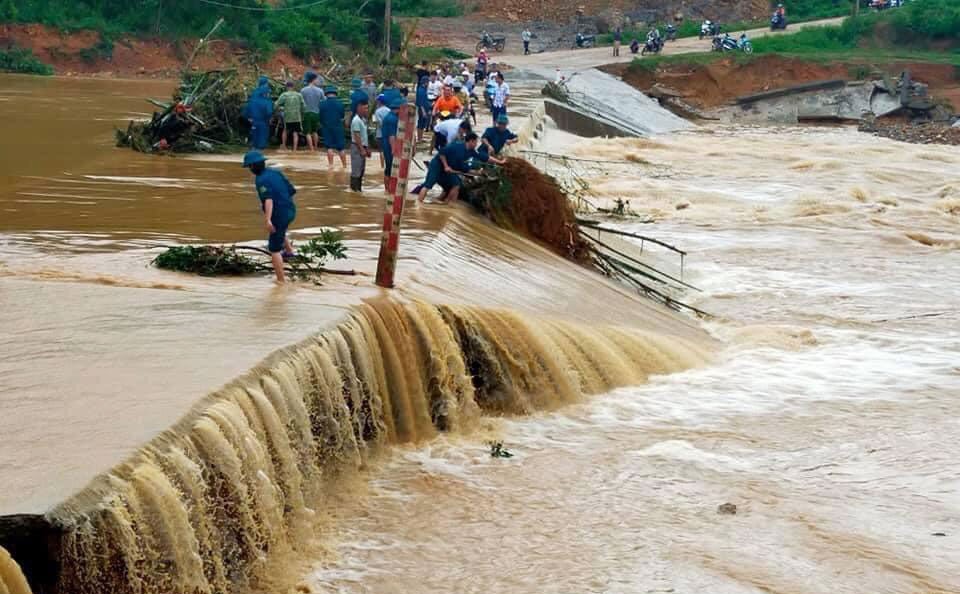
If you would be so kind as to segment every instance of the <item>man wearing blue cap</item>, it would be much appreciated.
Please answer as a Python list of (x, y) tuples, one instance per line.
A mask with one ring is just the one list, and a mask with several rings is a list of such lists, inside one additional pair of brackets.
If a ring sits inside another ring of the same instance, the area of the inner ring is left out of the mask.
[(277, 282), (281, 284), (285, 282), (284, 259), (294, 256), (292, 244), (286, 236), (287, 229), (296, 217), (296, 207), (293, 198), (297, 191), (286, 177), (278, 171), (266, 168), (266, 158), (258, 151), (250, 151), (244, 157), (243, 166), (249, 169), (255, 177), (255, 185), (264, 215), (265, 225), (269, 234), (268, 239), (268, 246)]
[(330, 85), (325, 88), (326, 100), (320, 104), (320, 120), (324, 146), (326, 147), (329, 167), (333, 167), (335, 153), (339, 153), (342, 167), (346, 169), (346, 160), (345, 151), (346, 139), (344, 127), (344, 107), (337, 95), (336, 86)]
[(350, 115), (351, 121), (357, 112), (357, 106), (361, 103), (369, 103), (369, 97), (362, 89), (362, 81), (358, 78), (352, 78), (351, 85), (352, 91), (350, 95), (350, 101), (351, 111)]
[(482, 137), (483, 148), (480, 150), (486, 149), (489, 155), (498, 157), (505, 146), (514, 144), (518, 142), (518, 136), (508, 129), (509, 119), (506, 114), (500, 114), (497, 119), (495, 126), (487, 128)]
[(398, 143), (399, 110), (406, 104), (406, 100), (397, 93), (387, 94), (388, 106), (391, 111), (384, 119), (382, 130), (383, 143), (382, 150), (384, 159), (385, 175), (385, 186), (391, 174), (394, 153)]
[(451, 204), (457, 200), (462, 182), (460, 175), (466, 173), (478, 161), (488, 161), (488, 156), (483, 153), (478, 153), (476, 149), (479, 143), (479, 139), (477, 135), (471, 132), (465, 137), (463, 142), (458, 141), (445, 146), (430, 162), (425, 180), (423, 184), (414, 189), (414, 193), (418, 193), (420, 202), (424, 201), (429, 190), (439, 183), (443, 191), (440, 200)]

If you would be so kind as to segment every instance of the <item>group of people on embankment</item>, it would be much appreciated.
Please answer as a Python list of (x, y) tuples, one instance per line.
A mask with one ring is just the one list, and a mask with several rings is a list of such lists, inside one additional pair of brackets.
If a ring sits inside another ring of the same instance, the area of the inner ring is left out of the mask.
[[(495, 150), (490, 162), (490, 151), (502, 135), (498, 130), (505, 125), (511, 90), (501, 72), (487, 71), (490, 65), (485, 50), (478, 54), (474, 71), (470, 72), (465, 64), (444, 64), (431, 69), (425, 61), (415, 71), (417, 82), (414, 99), (410, 99), (410, 90), (388, 79), (377, 85), (373, 73), (352, 80), (349, 97), (344, 101), (338, 87), (313, 70), (308, 70), (300, 82), (287, 81), (275, 99), (269, 78), (261, 76), (244, 111), (250, 125), (250, 146), (256, 150), (264, 150), (270, 145), (273, 131), (283, 150), (326, 152), (328, 167), (333, 168), (338, 159), (341, 168), (346, 168), (349, 149), (351, 174), (350, 189), (361, 192), (368, 161), (376, 147), (380, 152), (380, 163), (385, 181), (389, 179), (396, 151), (399, 110), (410, 101), (416, 112), (417, 141), (422, 143), (431, 132), (434, 148), (437, 152), (456, 139), (464, 143), (477, 122), (478, 90), (482, 87), (484, 103), (491, 113), (493, 124), (477, 142), (477, 151), (484, 161), (495, 163), (500, 147)], [(464, 122), (468, 125), (459, 133)]]
[[(398, 138), (400, 111), (408, 105), (409, 90), (388, 80), (377, 86), (372, 74), (352, 79), (348, 101), (342, 101), (338, 88), (313, 71), (308, 71), (299, 85), (291, 81), (284, 83), (284, 90), (274, 100), (269, 78), (261, 76), (244, 110), (250, 124), (250, 151), (244, 157), (243, 166), (252, 172), (268, 236), (268, 247), (278, 282), (285, 282), (284, 261), (297, 256), (286, 233), (296, 217), (295, 187), (282, 172), (266, 167), (267, 157), (262, 151), (269, 146), (273, 121), (277, 126), (282, 149), (300, 150), (302, 136), (306, 150), (313, 152), (326, 151), (328, 167), (333, 168), (338, 156), (341, 168), (347, 168), (347, 142), (350, 146), (350, 189), (360, 193), (374, 142), (379, 148), (384, 185), (388, 186), (401, 143)], [(465, 64), (429, 69), (425, 61), (417, 70), (416, 98), (409, 105), (416, 110), (417, 141), (424, 141), (426, 134), (432, 132), (431, 156), (424, 181), (412, 191), (423, 202), (430, 190), (439, 185), (442, 191), (439, 201), (452, 202), (459, 198), (463, 175), (485, 164), (503, 165), (502, 151), (518, 138), (509, 128), (508, 108), (511, 90), (500, 71), (487, 74), (486, 55), (482, 51), (472, 77)], [(493, 123), (479, 136), (472, 128), (477, 124), (475, 91), (481, 83)]]

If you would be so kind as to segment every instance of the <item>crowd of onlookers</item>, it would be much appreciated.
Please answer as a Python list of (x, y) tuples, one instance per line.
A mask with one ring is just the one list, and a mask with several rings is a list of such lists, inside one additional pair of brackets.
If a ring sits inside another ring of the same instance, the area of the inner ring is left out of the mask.
[(273, 101), (268, 78), (262, 76), (251, 96), (245, 113), (251, 124), (250, 144), (259, 151), (268, 146), (272, 132), (277, 132), (282, 149), (326, 152), (329, 167), (333, 167), (338, 160), (342, 169), (347, 167), (347, 150), (350, 154), (351, 188), (360, 191), (368, 160), (374, 147), (380, 150), (379, 162), (386, 180), (390, 175), (396, 149), (400, 108), (408, 104), (416, 110), (417, 143), (429, 142), (430, 151), (440, 154), (450, 145), (458, 143), (468, 146), (470, 137), (478, 123), (478, 112), (484, 108), (489, 111), (492, 123), (476, 140), (475, 153), (468, 158), (496, 163), (503, 146), (514, 139), (507, 129), (510, 87), (484, 50), (478, 52), (472, 72), (465, 62), (443, 64), (431, 68), (425, 60), (414, 71), (416, 86), (414, 92), (388, 79), (378, 84), (372, 72), (353, 79), (348, 99), (344, 101), (337, 86), (313, 69), (308, 70), (299, 83), (288, 81), (279, 96)]

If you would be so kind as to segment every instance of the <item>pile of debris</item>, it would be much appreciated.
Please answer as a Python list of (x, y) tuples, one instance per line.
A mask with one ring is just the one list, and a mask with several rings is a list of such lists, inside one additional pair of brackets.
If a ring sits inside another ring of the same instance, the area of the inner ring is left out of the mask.
[[(117, 130), (117, 145), (146, 153), (167, 151), (176, 152), (235, 152), (246, 143), (250, 125), (242, 114), (254, 84), (233, 70), (203, 72), (189, 72), (183, 75), (180, 86), (175, 92), (170, 103), (147, 99), (159, 109), (148, 122), (131, 121), (126, 131)], [(279, 95), (280, 83), (271, 82), (275, 95)]]
[(515, 158), (509, 158), (503, 167), (487, 167), (478, 175), (470, 177), (465, 182), (465, 199), (492, 219), (499, 226), (514, 230), (546, 244), (566, 258), (581, 263), (587, 263), (591, 261), (590, 245), (581, 237), (573, 207), (556, 180), (544, 174), (526, 160)]
[(862, 121), (859, 126), (860, 131), (895, 140), (917, 144), (931, 144), (960, 145), (960, 120), (953, 125), (942, 122), (912, 122), (901, 120), (890, 120), (867, 118)]

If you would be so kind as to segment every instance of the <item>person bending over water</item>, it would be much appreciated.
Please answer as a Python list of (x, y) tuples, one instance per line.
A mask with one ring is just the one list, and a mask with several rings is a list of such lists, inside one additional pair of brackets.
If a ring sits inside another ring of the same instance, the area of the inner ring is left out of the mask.
[(503, 161), (476, 150), (479, 143), (479, 138), (477, 134), (471, 132), (465, 137), (463, 142), (457, 141), (445, 146), (430, 162), (424, 183), (415, 189), (415, 193), (419, 194), (419, 201), (423, 203), (429, 191), (438, 183), (443, 190), (440, 200), (451, 204), (458, 199), (462, 180), (460, 176), (466, 173), (479, 161), (489, 161), (502, 165)]
[(265, 226), (268, 232), (268, 246), (277, 283), (285, 283), (284, 259), (294, 256), (292, 244), (286, 235), (289, 226), (296, 218), (296, 206), (293, 198), (297, 190), (281, 172), (266, 167), (266, 158), (260, 151), (250, 151), (244, 157), (243, 166), (249, 169), (255, 177), (255, 185), (264, 215)]

